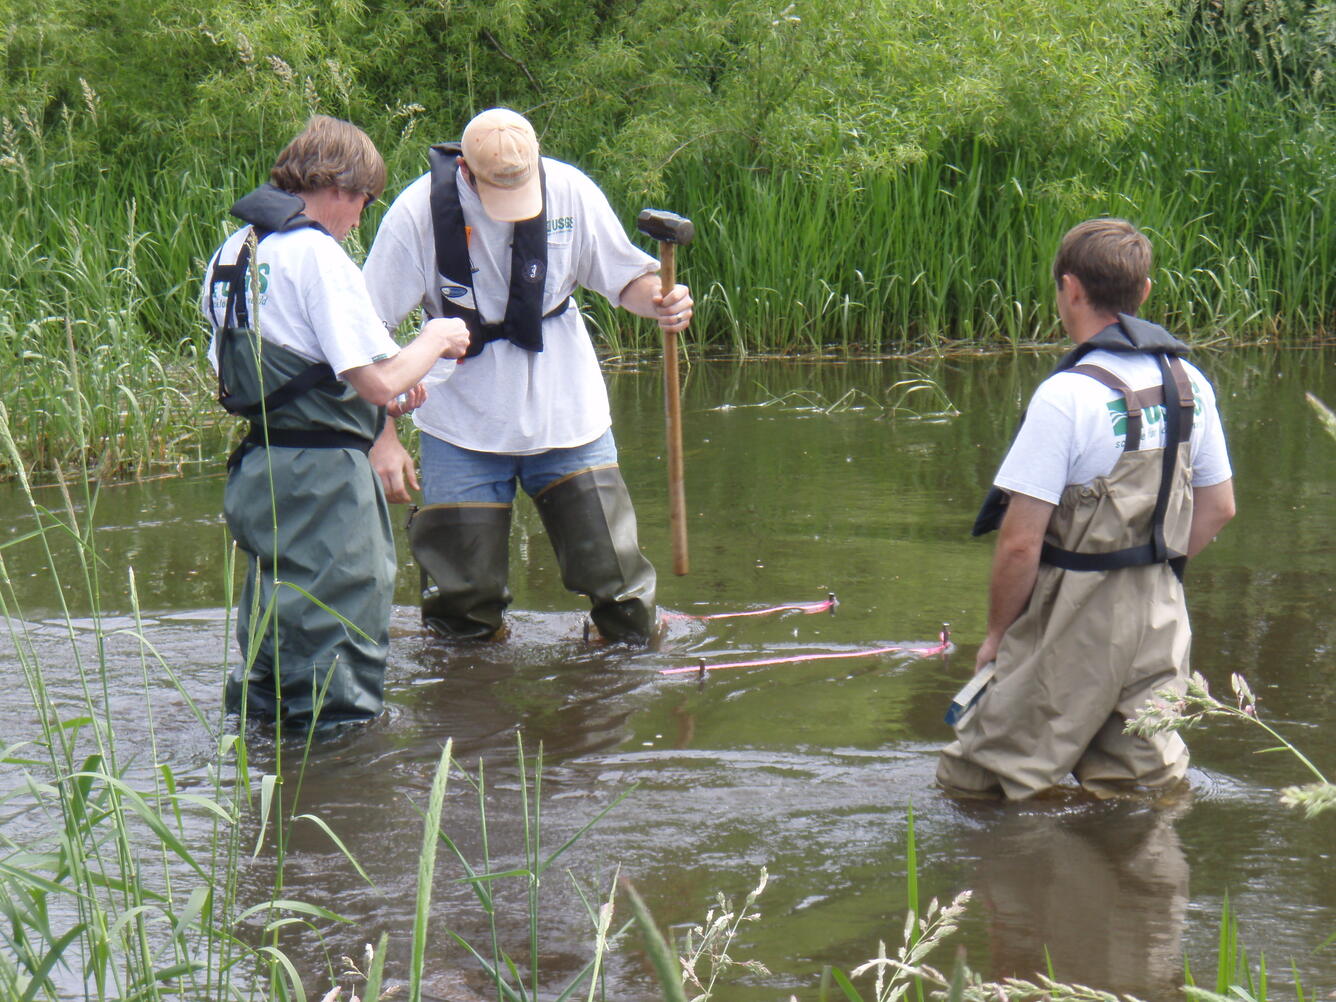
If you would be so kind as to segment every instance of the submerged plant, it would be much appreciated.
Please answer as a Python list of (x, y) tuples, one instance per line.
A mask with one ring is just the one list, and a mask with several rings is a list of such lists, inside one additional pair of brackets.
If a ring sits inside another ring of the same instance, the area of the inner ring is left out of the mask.
[[(912, 420), (938, 420), (959, 416), (959, 412), (946, 393), (940, 382), (920, 373), (894, 383), (885, 390), (885, 401), (863, 390), (851, 388), (832, 401), (816, 390), (796, 389), (776, 395), (764, 387), (760, 387), (767, 395), (766, 399), (752, 404), (726, 404), (713, 409), (720, 410), (751, 408), (818, 414), (825, 416), (855, 412), (873, 412), (880, 418), (904, 418)], [(927, 395), (927, 409), (910, 406), (910, 400), (919, 395)]]
[(1316, 413), (1324, 428), (1332, 437), (1336, 439), (1336, 412), (1316, 396), (1310, 392), (1305, 394), (1306, 399)]

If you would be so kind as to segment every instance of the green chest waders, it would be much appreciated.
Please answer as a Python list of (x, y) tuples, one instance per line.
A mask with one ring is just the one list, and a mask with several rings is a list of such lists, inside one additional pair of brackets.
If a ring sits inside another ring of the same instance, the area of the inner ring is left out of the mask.
[(211, 281), (227, 284), (228, 309), (218, 328), (219, 396), (226, 408), (251, 420), (250, 431), (229, 460), (224, 505), (226, 521), (246, 564), (238, 611), (237, 635), (243, 658), (226, 680), (227, 711), (303, 724), (368, 719), (381, 711), (395, 565), (388, 506), (366, 453), (384, 421), (383, 410), (363, 400), (328, 370), (281, 346), (265, 341), (250, 326), (243, 290), (247, 253), (237, 262), (217, 268)]

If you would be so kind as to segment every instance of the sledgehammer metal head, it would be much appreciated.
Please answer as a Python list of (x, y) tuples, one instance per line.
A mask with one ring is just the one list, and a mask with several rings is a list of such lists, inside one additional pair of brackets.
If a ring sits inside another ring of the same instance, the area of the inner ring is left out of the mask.
[(690, 243), (695, 235), (693, 223), (685, 217), (663, 210), (646, 208), (637, 216), (637, 227), (639, 232), (659, 242), (661, 291), (666, 296), (676, 282), (675, 247)]
[(690, 243), (694, 237), (694, 225), (688, 218), (667, 211), (647, 208), (641, 211), (637, 219), (638, 231), (661, 243), (683, 245)]

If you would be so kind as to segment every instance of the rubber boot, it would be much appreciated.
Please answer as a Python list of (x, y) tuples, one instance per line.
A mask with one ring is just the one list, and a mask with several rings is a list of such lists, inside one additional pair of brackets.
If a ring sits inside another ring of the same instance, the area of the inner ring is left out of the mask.
[(655, 628), (655, 570), (639, 549), (633, 506), (618, 467), (614, 465), (583, 470), (554, 481), (533, 498), (555, 550), (565, 587), (591, 598), (591, 618), (604, 640), (646, 644)]
[(449, 640), (478, 640), (491, 638), (502, 626), (504, 611), (513, 598), (507, 587), (510, 530), (512, 510), (509, 504), (434, 504), (415, 511), (409, 522), (409, 542), (421, 573), (421, 611), (423, 623), (434, 632)]

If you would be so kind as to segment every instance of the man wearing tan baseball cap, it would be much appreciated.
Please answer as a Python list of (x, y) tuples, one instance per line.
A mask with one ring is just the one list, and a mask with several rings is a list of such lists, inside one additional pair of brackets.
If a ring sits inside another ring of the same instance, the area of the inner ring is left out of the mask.
[(494, 220), (511, 222), (527, 220), (537, 216), (542, 209), (542, 186), (540, 177), (538, 140), (531, 125), (524, 117), (508, 109), (494, 108), (480, 113), (466, 126), (461, 143), (466, 177), (470, 177), (486, 212)]
[[(594, 347), (572, 293), (589, 289), (635, 314), (655, 319), (665, 331), (682, 331), (692, 319), (692, 299), (684, 284), (661, 296), (657, 260), (633, 245), (600, 188), (576, 167), (542, 155), (530, 122), (510, 109), (492, 107), (470, 120), (459, 142), (431, 148), (431, 169), (398, 195), (381, 223), (363, 272), (382, 321), (394, 328), (417, 306), (429, 317), (460, 317), (470, 330), (470, 346), (460, 364), (440, 365), (431, 375), (426, 402), (413, 413), (420, 436), (424, 503), (410, 522), (410, 543), (423, 573), (422, 612), (424, 623), (446, 639), (480, 639), (498, 635), (511, 597), (507, 587), (510, 524), (517, 484), (533, 498), (555, 549), (566, 588), (589, 597), (592, 625), (604, 640), (644, 643), (656, 632), (655, 570), (639, 549), (634, 510), (619, 469), (606, 388)], [(371, 452), (389, 500), (407, 502), (418, 483), (412, 460), (390, 428)]]

